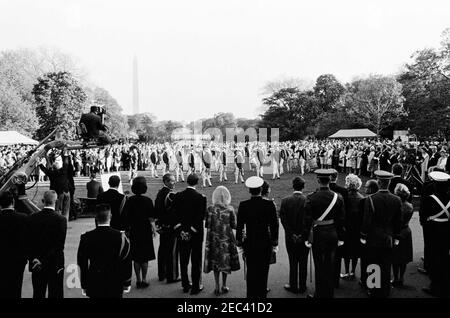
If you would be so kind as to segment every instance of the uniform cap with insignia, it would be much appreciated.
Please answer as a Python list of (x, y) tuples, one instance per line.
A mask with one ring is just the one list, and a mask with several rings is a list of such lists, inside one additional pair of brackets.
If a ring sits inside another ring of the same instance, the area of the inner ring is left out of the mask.
[(379, 179), (392, 179), (394, 176), (395, 175), (387, 171), (382, 170), (378, 170), (374, 172), (375, 176)]
[(245, 182), (245, 186), (249, 188), (258, 188), (262, 186), (264, 182), (265, 181), (261, 178), (256, 176), (251, 176), (253, 177), (249, 177)]
[(433, 171), (429, 173), (429, 178), (434, 181), (439, 182), (445, 182), (450, 180), (450, 175), (444, 172), (438, 171)]
[(332, 174), (334, 173), (334, 169), (318, 169), (314, 171), (318, 178), (321, 179), (330, 179)]

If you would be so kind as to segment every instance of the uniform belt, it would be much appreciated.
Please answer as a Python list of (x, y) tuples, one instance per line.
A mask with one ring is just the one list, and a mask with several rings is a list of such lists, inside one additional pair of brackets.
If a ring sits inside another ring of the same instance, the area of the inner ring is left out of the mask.
[(334, 220), (332, 218), (331, 220), (319, 221), (316, 220), (312, 223), (314, 223), (314, 226), (322, 226), (334, 224)]

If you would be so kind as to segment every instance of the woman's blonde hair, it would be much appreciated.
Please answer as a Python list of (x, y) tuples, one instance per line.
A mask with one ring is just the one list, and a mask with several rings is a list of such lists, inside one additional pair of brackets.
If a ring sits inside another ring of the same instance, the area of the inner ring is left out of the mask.
[(346, 176), (345, 181), (346, 188), (350, 190), (358, 190), (361, 188), (362, 182), (360, 178), (356, 175), (354, 174), (350, 174)]
[(406, 201), (409, 197), (410, 196), (410, 192), (408, 188), (405, 184), (399, 183), (398, 183), (395, 188), (394, 191), (395, 195), (399, 196), (400, 197), (402, 201)]
[(213, 205), (220, 205), (226, 207), (230, 205), (231, 201), (231, 195), (228, 189), (224, 186), (218, 186), (214, 191), (212, 195), (212, 201)]

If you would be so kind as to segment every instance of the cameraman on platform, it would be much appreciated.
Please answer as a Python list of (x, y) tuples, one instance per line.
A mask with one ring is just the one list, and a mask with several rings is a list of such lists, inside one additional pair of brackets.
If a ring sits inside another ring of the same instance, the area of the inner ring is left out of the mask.
[(103, 107), (94, 105), (90, 107), (90, 113), (84, 114), (81, 117), (79, 124), (81, 128), (83, 140), (87, 141), (91, 139), (98, 140), (102, 145), (111, 144), (111, 138), (107, 134), (107, 127), (104, 125), (103, 116), (106, 113)]

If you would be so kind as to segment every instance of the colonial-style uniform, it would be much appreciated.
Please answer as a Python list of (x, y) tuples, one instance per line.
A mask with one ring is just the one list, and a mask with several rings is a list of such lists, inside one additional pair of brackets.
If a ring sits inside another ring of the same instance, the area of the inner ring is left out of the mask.
[(245, 160), (241, 151), (242, 150), (236, 150), (235, 153), (235, 182), (237, 185), (239, 177), (242, 183), (244, 183), (243, 174), (244, 174), (243, 169), (244, 160)]
[[(332, 298), (334, 295), (334, 287), (335, 253), (338, 245), (338, 241), (343, 242), (345, 231), (344, 227), (345, 217), (344, 201), (342, 196), (330, 190), (328, 186), (319, 188), (316, 192), (309, 195), (306, 202), (304, 227), (303, 236), (308, 237), (308, 241), (312, 246), (312, 250), (314, 258), (315, 270), (315, 297), (322, 298)], [(329, 179), (334, 170), (326, 169), (319, 169), (315, 171), (320, 179)]]
[(211, 180), (211, 169), (212, 159), (213, 157), (210, 149), (206, 147), (202, 153), (202, 161), (203, 165), (202, 172), (201, 174), (203, 183), (203, 187), (206, 187), (206, 183), (208, 183), (208, 187), (212, 187)]
[(181, 179), (181, 181), (184, 182), (183, 163), (183, 156), (182, 151), (181, 149), (177, 149), (175, 153), (177, 164), (175, 171), (176, 171), (176, 181), (179, 182), (180, 177)]
[(423, 289), (427, 292), (439, 297), (447, 297), (449, 292), (450, 277), (449, 268), (450, 264), (449, 260), (450, 242), (450, 196), (448, 192), (448, 183), (450, 179), (450, 175), (443, 172), (434, 171), (429, 174), (430, 179), (434, 180), (436, 190), (433, 194), (424, 196), (420, 209), (420, 216), (421, 222), (426, 229), (428, 237), (427, 248), (428, 249), (426, 258), (431, 282), (429, 289)]
[(218, 168), (219, 174), (219, 182), (226, 181), (227, 181), (226, 169), (227, 161), (227, 157), (226, 148), (223, 148), (223, 149), (219, 154), (218, 160), (219, 164), (219, 170)]

